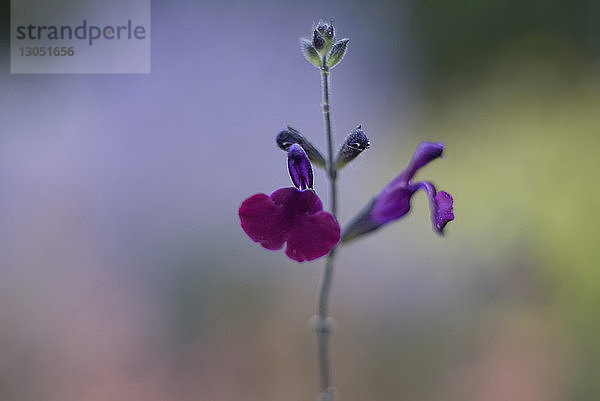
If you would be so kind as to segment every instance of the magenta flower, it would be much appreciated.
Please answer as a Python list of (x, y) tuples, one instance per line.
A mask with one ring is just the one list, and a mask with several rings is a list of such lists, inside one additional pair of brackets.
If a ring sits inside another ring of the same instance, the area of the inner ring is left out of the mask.
[(252, 240), (261, 244), (265, 249), (278, 250), (287, 242), (286, 255), (299, 262), (310, 261), (325, 255), (336, 246), (340, 238), (340, 226), (333, 215), (323, 210), (322, 202), (313, 190), (313, 177), (311, 164), (304, 150), (297, 144), (292, 144), (288, 151), (288, 167), (290, 176), (295, 187), (281, 188), (275, 191), (269, 197), (265, 194), (257, 194), (245, 200), (240, 207), (239, 212), (242, 228)]
[(406, 169), (386, 186), (363, 210), (348, 226), (344, 231), (342, 240), (346, 241), (376, 229), (407, 214), (410, 210), (412, 197), (419, 189), (423, 189), (427, 194), (430, 200), (431, 218), (434, 230), (442, 235), (446, 224), (454, 219), (453, 206), (453, 199), (451, 195), (443, 191), (438, 192), (433, 184), (427, 181), (413, 183), (412, 180), (417, 171), (430, 162), (441, 156), (443, 152), (443, 144), (439, 143), (423, 142), (417, 147), (409, 164)]

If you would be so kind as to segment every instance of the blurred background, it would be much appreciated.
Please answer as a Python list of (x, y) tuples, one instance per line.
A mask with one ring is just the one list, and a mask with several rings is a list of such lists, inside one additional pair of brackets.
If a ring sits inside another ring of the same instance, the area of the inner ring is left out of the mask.
[[(405, 167), (417, 143), (426, 140), (445, 142), (445, 156), (418, 173), (455, 197), (455, 217), (443, 239), (432, 232), (426, 195), (415, 196), (411, 215), (341, 249), (335, 273), (331, 311), (337, 323), (332, 339), (333, 376), (342, 400), (511, 401), (599, 400), (600, 396), (600, 251), (597, 228), (600, 218), (599, 160), (600, 138), (600, 4), (597, 0), (381, 1), (215, 1), (152, 2), (152, 73), (148, 75), (9, 75), (9, 7), (2, 3), (0, 66), (0, 399), (8, 401), (201, 400), (312, 400), (318, 392), (316, 346), (307, 321), (314, 312), (323, 260), (301, 265), (251, 242), (240, 228), (236, 209), (247, 196), (290, 185), (284, 154), (274, 146), (275, 134), (289, 123), (324, 148), (319, 73), (301, 57), (298, 42), (319, 18), (334, 18), (338, 36), (351, 38), (346, 59), (332, 71), (332, 113), (337, 145), (355, 125), (362, 123), (373, 147), (340, 174), (342, 224)], [(316, 189), (326, 205), (328, 193), (324, 174), (316, 174)]]

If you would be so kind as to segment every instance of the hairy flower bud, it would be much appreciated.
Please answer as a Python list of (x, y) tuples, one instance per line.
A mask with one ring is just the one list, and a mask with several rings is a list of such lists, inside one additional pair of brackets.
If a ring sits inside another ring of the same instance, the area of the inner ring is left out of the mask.
[(283, 150), (287, 152), (292, 144), (299, 144), (304, 150), (308, 156), (311, 162), (320, 167), (324, 168), (326, 163), (324, 158), (319, 150), (302, 135), (299, 131), (292, 127), (288, 126), (286, 130), (280, 131), (276, 138), (277, 145)]
[(355, 158), (365, 150), (369, 148), (370, 143), (368, 138), (363, 130), (361, 125), (359, 125), (347, 136), (337, 155), (336, 162), (337, 169), (340, 169)]
[(333, 41), (333, 40), (335, 36), (335, 30), (333, 24), (333, 22), (330, 22), (330, 23), (325, 31), (324, 35), (323, 36), (329, 41)]
[(314, 27), (313, 36), (313, 45), (322, 56), (325, 56), (331, 49), (335, 39), (335, 30), (332, 22), (319, 21)]
[(313, 33), (313, 37), (312, 44), (316, 50), (322, 50), (325, 46), (326, 43), (324, 38), (320, 32), (316, 29), (315, 29)]
[(329, 26), (326, 22), (322, 21), (318, 22), (315, 29), (319, 31), (319, 33), (323, 34), (324, 35), (327, 30)]

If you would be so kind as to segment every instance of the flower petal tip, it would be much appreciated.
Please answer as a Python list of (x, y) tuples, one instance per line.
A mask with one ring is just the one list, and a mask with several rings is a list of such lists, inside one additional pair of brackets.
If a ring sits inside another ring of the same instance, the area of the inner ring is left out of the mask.
[(417, 147), (414, 153), (414, 158), (420, 162), (418, 164), (424, 165), (433, 160), (439, 157), (442, 157), (444, 149), (444, 144), (441, 142), (433, 143), (435, 142), (421, 142)]
[(453, 208), (453, 197), (448, 193), (444, 191), (439, 191), (436, 195), (434, 200), (435, 206), (434, 213), (432, 217), (435, 230), (440, 234), (443, 235), (446, 224), (455, 219)]

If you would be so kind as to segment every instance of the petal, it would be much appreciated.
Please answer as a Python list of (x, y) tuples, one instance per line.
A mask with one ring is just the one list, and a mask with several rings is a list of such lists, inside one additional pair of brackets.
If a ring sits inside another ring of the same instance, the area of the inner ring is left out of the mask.
[(441, 156), (445, 147), (442, 143), (422, 142), (417, 147), (409, 164), (405, 170), (388, 185), (390, 186), (405, 185), (413, 178), (417, 171), (430, 162)]
[(448, 222), (454, 220), (453, 207), (453, 199), (451, 195), (444, 191), (437, 192), (433, 184), (429, 182), (421, 182), (416, 185), (425, 191), (430, 199), (431, 218), (433, 227), (439, 234), (443, 234), (444, 228)]
[(286, 235), (291, 225), (291, 221), (286, 215), (285, 210), (281, 204), (276, 204), (273, 199), (265, 194), (256, 194), (243, 202), (239, 210), (239, 214), (242, 228), (252, 240), (259, 243), (264, 247), (271, 250), (281, 249), (286, 239)]
[(442, 235), (444, 228), (448, 222), (454, 220), (453, 205), (453, 199), (451, 195), (444, 191), (440, 191), (436, 196), (434, 201), (436, 206), (434, 214), (432, 210), (432, 221), (436, 230)]
[(398, 187), (392, 190), (384, 190), (377, 198), (370, 215), (372, 220), (379, 224), (384, 224), (394, 220), (398, 219), (410, 211), (410, 201), (412, 196), (419, 187), (410, 187)]
[(323, 210), (322, 202), (316, 194), (314, 190), (309, 190), (301, 191), (292, 187), (287, 188), (282, 188), (273, 192), (270, 196), (274, 203), (283, 207), (288, 215), (294, 216), (299, 214), (308, 213), (313, 214)]
[(245, 200), (239, 210), (242, 227), (252, 240), (271, 250), (280, 249), (287, 240), (286, 254), (291, 258), (299, 262), (307, 260), (313, 260), (326, 254), (340, 241), (340, 227), (333, 215), (323, 211), (322, 202), (313, 190), (300, 191), (294, 187), (278, 189), (269, 196), (262, 194), (255, 195)]
[(323, 206), (321, 201), (314, 190), (310, 189), (311, 190), (301, 191), (296, 206), (295, 213), (296, 215), (309, 214), (314, 214), (318, 212), (323, 211)]
[(327, 212), (321, 211), (316, 213), (299, 215), (295, 219), (293, 228), (289, 233), (287, 242), (286, 255), (292, 259), (300, 262), (313, 260), (325, 255), (334, 248), (339, 241), (340, 237), (340, 227), (333, 215)]
[[(406, 187), (398, 187), (394, 190), (383, 191), (376, 199), (369, 216), (372, 221), (380, 225), (387, 223), (400, 218), (407, 214), (410, 210), (412, 197), (417, 190), (421, 189), (425, 191), (430, 200), (430, 204), (431, 216), (433, 227), (438, 233), (443, 234), (443, 230), (447, 223), (454, 219), (453, 208), (453, 199), (451, 195), (443, 191), (437, 192), (435, 186), (430, 182), (420, 182), (415, 184), (411, 184)], [(369, 227), (371, 231), (379, 226)]]
[(293, 144), (289, 147), (288, 154), (288, 167), (290, 176), (295, 186), (302, 190), (308, 189), (313, 187), (313, 175), (311, 163), (306, 153), (299, 144)]

